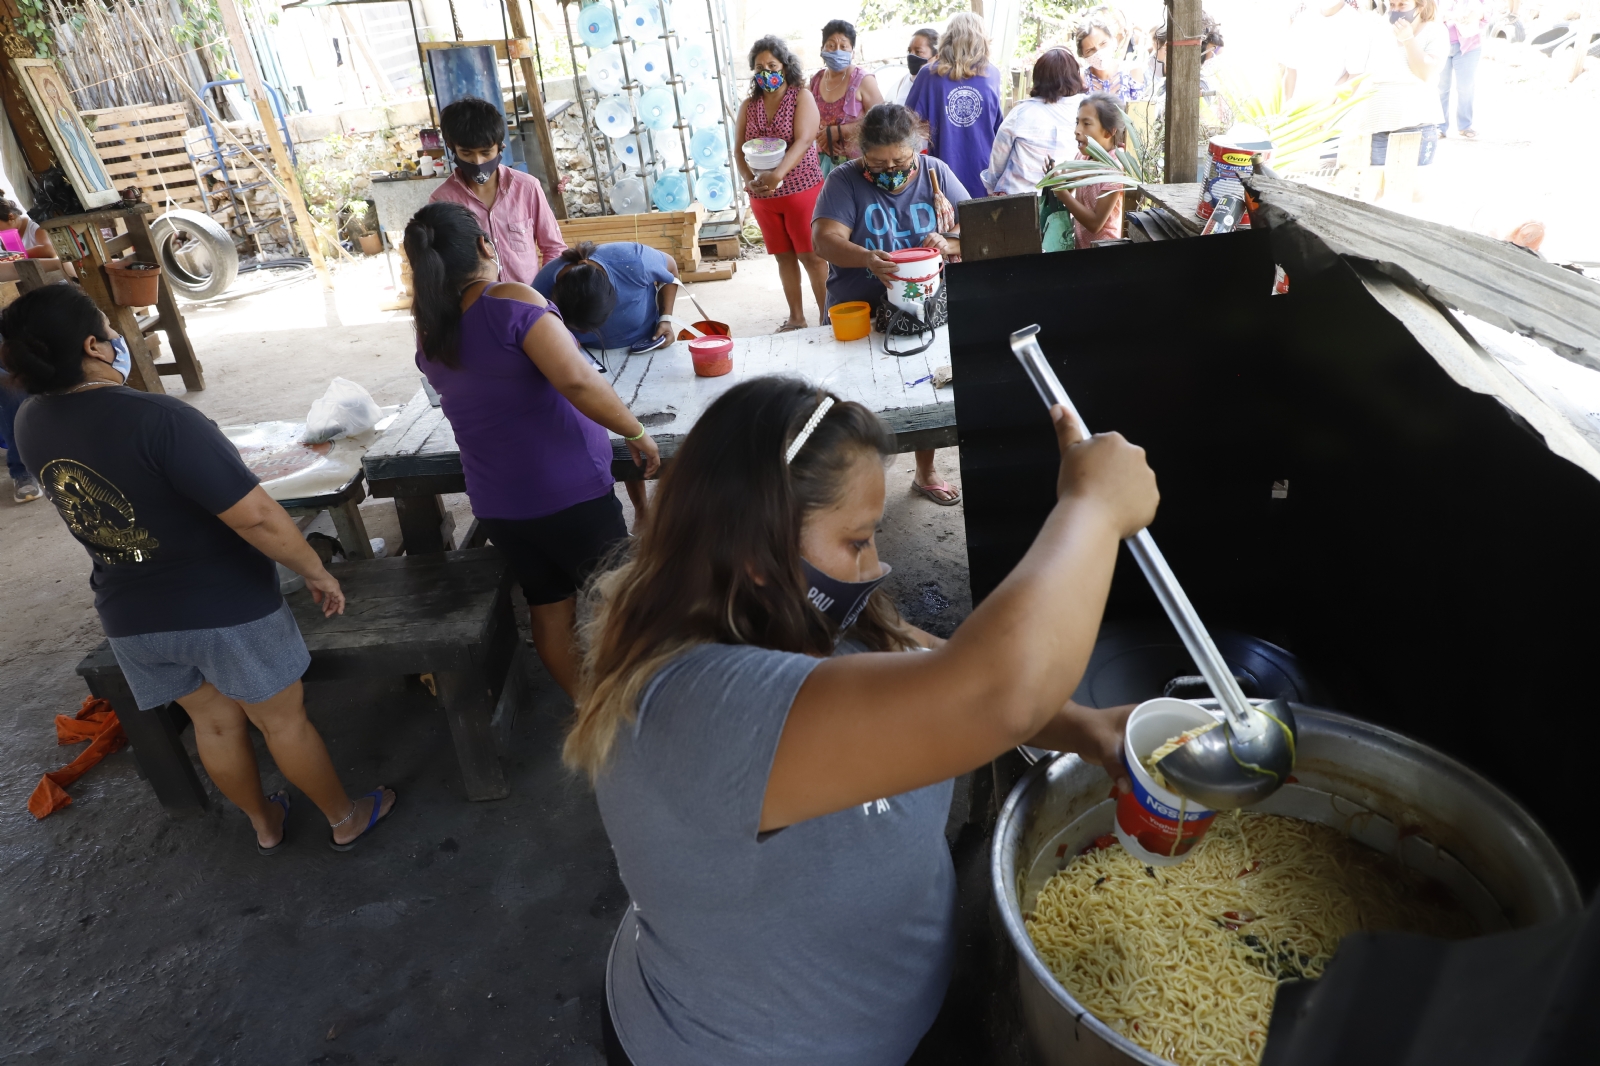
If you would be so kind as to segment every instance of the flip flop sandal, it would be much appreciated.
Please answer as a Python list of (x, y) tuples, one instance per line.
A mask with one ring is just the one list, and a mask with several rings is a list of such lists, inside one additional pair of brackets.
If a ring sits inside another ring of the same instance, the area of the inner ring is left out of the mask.
[(785, 333), (800, 330), (807, 327), (802, 324), (794, 324), (786, 322), (777, 327), (776, 333)]
[(388, 812), (381, 814), (383, 795), (387, 786), (381, 786), (365, 795), (371, 797), (374, 801), (369, 821), (360, 834), (347, 843), (339, 844), (334, 840), (330, 828), (330, 845), (333, 850), (340, 852), (347, 852), (353, 850), (358, 844), (369, 836), (371, 831), (377, 823), (387, 818), (388, 813), (392, 813), (393, 805)]
[(281, 806), (284, 812), (284, 819), (281, 825), (281, 834), (280, 841), (272, 847), (264, 847), (257, 843), (258, 854), (265, 856), (277, 854), (284, 846), (287, 840), (287, 819), (290, 808), (290, 800), (287, 792), (281, 790), (267, 797), (268, 802)]
[(933, 487), (919, 484), (913, 480), (911, 484), (912, 489), (924, 497), (941, 506), (952, 506), (961, 501), (961, 491), (954, 486), (945, 483), (949, 491), (956, 493), (953, 497), (946, 499), (937, 494)]

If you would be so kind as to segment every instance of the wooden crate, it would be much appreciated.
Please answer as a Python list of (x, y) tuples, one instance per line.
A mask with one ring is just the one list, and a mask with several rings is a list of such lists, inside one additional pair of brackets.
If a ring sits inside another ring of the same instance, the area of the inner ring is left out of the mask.
[(205, 210), (185, 142), (185, 134), (188, 124), (183, 104), (139, 106), (83, 111), (84, 117), (93, 120), (95, 146), (116, 190), (133, 185), (144, 191), (144, 199), (160, 212), (180, 207)]
[(698, 231), (704, 216), (704, 208), (696, 203), (690, 210), (679, 212), (654, 211), (636, 214), (567, 219), (559, 223), (564, 242), (571, 247), (588, 240), (598, 244), (626, 241), (641, 243), (664, 252), (674, 258), (681, 273), (692, 273), (701, 270), (701, 250), (698, 243)]

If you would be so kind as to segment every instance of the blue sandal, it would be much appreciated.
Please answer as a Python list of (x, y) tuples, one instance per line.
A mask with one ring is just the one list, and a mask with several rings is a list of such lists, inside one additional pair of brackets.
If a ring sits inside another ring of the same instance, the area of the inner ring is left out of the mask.
[(393, 809), (392, 804), (389, 812), (379, 813), (382, 809), (383, 794), (387, 790), (385, 786), (381, 786), (364, 795), (373, 799), (373, 807), (367, 824), (359, 835), (347, 843), (341, 845), (334, 840), (330, 829), (330, 847), (334, 850), (340, 852), (347, 852), (354, 849), (360, 842), (368, 837), (371, 831), (378, 822), (386, 818)]
[(267, 802), (281, 806), (284, 812), (284, 819), (280, 826), (281, 832), (280, 841), (272, 847), (264, 847), (257, 843), (258, 855), (269, 856), (278, 853), (284, 846), (287, 840), (287, 820), (290, 808), (290, 800), (286, 791), (281, 790), (267, 797)]

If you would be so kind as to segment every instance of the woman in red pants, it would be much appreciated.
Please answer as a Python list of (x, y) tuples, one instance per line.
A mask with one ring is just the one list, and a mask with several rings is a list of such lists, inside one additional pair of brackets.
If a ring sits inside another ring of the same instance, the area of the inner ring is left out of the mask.
[(752, 46), (748, 60), (754, 73), (751, 94), (741, 106), (736, 122), (741, 144), (756, 138), (777, 138), (789, 146), (778, 167), (755, 174), (741, 151), (734, 155), (768, 252), (776, 256), (789, 314), (778, 333), (806, 327), (800, 272), (803, 265), (819, 308), (819, 325), (827, 322), (825, 295), (827, 266), (811, 249), (811, 214), (823, 180), (815, 140), (821, 124), (817, 104), (803, 84), (799, 61), (780, 38), (766, 35)]

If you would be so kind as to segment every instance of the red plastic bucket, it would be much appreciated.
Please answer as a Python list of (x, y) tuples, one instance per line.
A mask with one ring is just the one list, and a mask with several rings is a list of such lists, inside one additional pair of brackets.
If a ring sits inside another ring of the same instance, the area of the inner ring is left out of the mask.
[(714, 336), (689, 340), (688, 345), (693, 363), (694, 371), (697, 376), (714, 377), (729, 373), (733, 367), (731, 355), (733, 345), (732, 340), (726, 337)]

